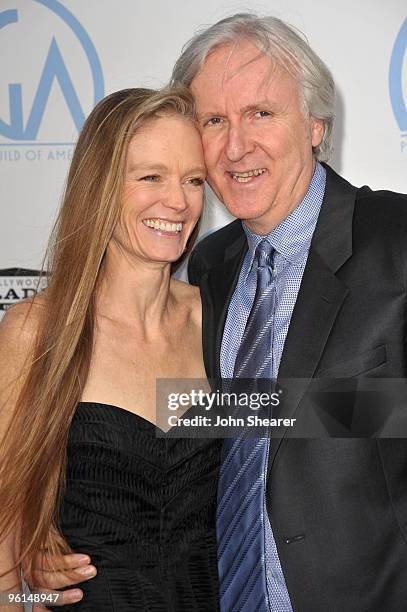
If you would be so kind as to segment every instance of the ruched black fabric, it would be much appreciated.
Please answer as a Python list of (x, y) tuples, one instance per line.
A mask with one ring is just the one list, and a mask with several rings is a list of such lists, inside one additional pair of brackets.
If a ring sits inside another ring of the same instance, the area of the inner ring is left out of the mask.
[(84, 592), (83, 602), (62, 608), (69, 610), (122, 612), (145, 611), (154, 612), (211, 611), (218, 610), (218, 587), (215, 526), (216, 494), (221, 442), (216, 440), (157, 438), (154, 426), (143, 418), (118, 407), (103, 404), (79, 403), (69, 434), (66, 488), (60, 518), (62, 530), (73, 551), (88, 553), (99, 571), (96, 577), (79, 585)]

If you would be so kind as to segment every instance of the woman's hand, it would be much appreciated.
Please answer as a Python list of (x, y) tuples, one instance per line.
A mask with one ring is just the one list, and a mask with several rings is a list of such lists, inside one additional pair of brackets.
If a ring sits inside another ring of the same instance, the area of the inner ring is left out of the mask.
[[(68, 587), (92, 578), (96, 575), (97, 571), (95, 567), (91, 564), (91, 560), (88, 555), (80, 554), (68, 554), (63, 556), (63, 569), (59, 570), (53, 569), (50, 556), (48, 552), (44, 551), (37, 554), (34, 559), (33, 576), (33, 584), (29, 584), (30, 590), (45, 593), (58, 593), (59, 597), (57, 602), (52, 604), (56, 606), (61, 606), (78, 602), (82, 599), (83, 593), (81, 589), (75, 588), (62, 591), (57, 591), (57, 589)], [(33, 605), (33, 612), (45, 609), (40, 605)]]

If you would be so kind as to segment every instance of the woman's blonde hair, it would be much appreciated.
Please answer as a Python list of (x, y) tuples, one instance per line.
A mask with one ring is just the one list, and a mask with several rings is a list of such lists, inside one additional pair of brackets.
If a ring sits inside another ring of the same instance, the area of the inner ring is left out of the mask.
[(46, 546), (55, 559), (70, 550), (59, 532), (58, 517), (61, 496), (63, 492), (68, 431), (88, 375), (93, 343), (96, 287), (106, 249), (120, 215), (127, 150), (130, 140), (142, 124), (154, 118), (175, 114), (195, 122), (193, 100), (188, 90), (181, 86), (157, 91), (146, 89), (126, 89), (109, 95), (96, 106), (85, 123), (74, 152), (62, 205), (48, 246), (46, 268), (48, 276), (44, 313), (39, 324), (33, 358), (29, 364), (13, 417), (3, 441), (0, 471), (0, 541), (15, 529), (18, 533), (19, 564), (24, 562), (28, 579), (32, 578), (34, 554)]

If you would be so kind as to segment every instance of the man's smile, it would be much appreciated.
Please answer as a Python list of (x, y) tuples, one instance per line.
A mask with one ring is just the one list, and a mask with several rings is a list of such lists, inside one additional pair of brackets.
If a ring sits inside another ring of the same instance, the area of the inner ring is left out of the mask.
[(228, 174), (235, 180), (240, 183), (244, 183), (252, 181), (253, 177), (257, 177), (265, 173), (268, 170), (265, 168), (257, 168), (255, 169), (246, 170), (241, 172), (234, 172), (228, 171)]

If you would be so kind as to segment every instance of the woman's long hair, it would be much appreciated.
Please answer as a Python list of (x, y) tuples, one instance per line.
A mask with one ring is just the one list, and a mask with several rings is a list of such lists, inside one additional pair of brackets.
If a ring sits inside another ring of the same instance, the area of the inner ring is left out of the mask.
[(95, 293), (103, 259), (121, 210), (125, 168), (128, 144), (140, 125), (153, 118), (176, 114), (194, 122), (194, 106), (190, 93), (182, 87), (157, 91), (142, 89), (127, 89), (109, 95), (96, 106), (85, 123), (74, 152), (61, 209), (53, 231), (47, 253), (48, 286), (45, 292), (45, 309), (38, 327), (33, 358), (29, 361), (12, 419), (2, 443), (0, 474), (0, 542), (13, 532), (18, 534), (17, 548), (20, 552), (17, 564), (24, 563), (28, 580), (32, 577), (34, 555), (45, 546), (57, 560), (70, 549), (58, 530), (58, 512), (64, 485), (67, 443), (69, 428), (88, 375), (92, 352), (95, 317)]

